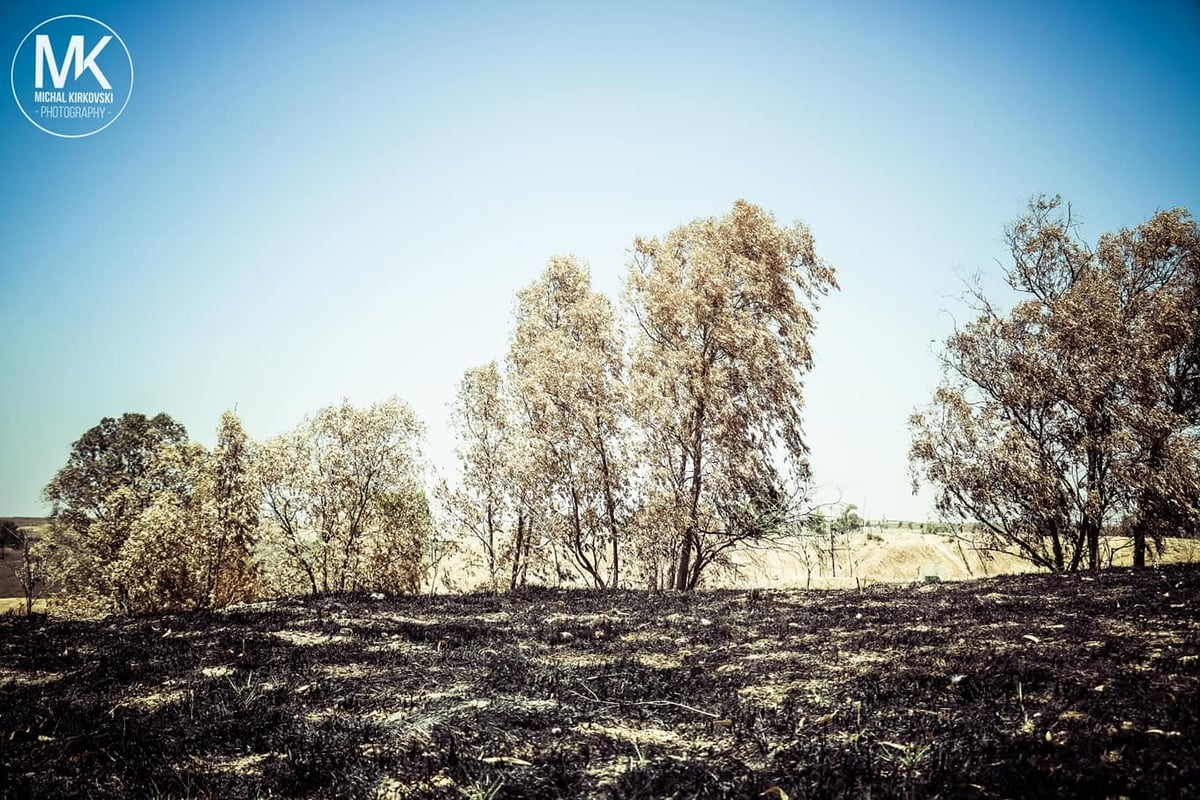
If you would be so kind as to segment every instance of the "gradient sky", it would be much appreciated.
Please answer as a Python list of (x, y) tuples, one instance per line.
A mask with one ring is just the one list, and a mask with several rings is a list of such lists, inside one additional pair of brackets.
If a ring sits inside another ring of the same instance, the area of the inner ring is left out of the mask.
[(1200, 206), (1200, 9), (1195, 3), (421, 3), (9, 2), (0, 5), (0, 59), (7, 66), (23, 36), (44, 19), (68, 12), (96, 17), (118, 31), (131, 52), (137, 81), (123, 117), (90, 139), (58, 140), (31, 126), (6, 90), (0, 100), (0, 326), (0, 515), (43, 514), (40, 490), (64, 462), (72, 442), (104, 416), (165, 410), (210, 446), (221, 411), (234, 405), (256, 439), (279, 433), (343, 396), (363, 405), (397, 393), (429, 426), (427, 452), (445, 470), (453, 467), (447, 409), (462, 370), (505, 354), (515, 291), (536, 278), (552, 254), (573, 253), (591, 263), (596, 287), (617, 297), (632, 239), (727, 210), (738, 197), (762, 205), (782, 222), (807, 221), (843, 288), (820, 311), (815, 370), (808, 377), (806, 423), (821, 498), (856, 502), (870, 518), (925, 519), (930, 493), (913, 497), (907, 473), (907, 415), (927, 400), (938, 379), (934, 350), (960, 316), (963, 278), (980, 271), (993, 286), (1003, 252), (1002, 229), (1036, 192), (1060, 193), (1072, 202), (1089, 235), (1139, 223), (1160, 208)]

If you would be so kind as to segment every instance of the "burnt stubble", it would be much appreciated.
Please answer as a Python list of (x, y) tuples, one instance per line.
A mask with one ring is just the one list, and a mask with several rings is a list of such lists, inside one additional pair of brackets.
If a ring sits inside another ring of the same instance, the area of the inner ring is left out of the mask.
[(847, 591), (723, 591), (664, 594), (538, 590), (521, 593), (376, 600), (358, 595), (277, 601), (206, 613), (111, 618), (96, 622), (0, 619), (0, 798), (143, 797), (713, 798), (766, 796), (813, 797), (1176, 797), (1196, 795), (1200, 780), (1200, 623), (1195, 565), (1065, 576), (1029, 575), (960, 583)]

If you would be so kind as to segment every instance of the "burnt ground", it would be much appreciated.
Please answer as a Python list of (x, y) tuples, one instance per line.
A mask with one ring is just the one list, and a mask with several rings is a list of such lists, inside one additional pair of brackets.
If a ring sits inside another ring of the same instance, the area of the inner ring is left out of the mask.
[(355, 596), (270, 602), (212, 613), (113, 618), (97, 622), (0, 619), (0, 797), (320, 797), (438, 798), (663, 797), (1175, 797), (1200, 795), (1200, 568), (1173, 566), (1143, 571), (1117, 570), (1090, 576), (1011, 576), (975, 582), (858, 591), (666, 594), (535, 591), (516, 595), (385, 599)]

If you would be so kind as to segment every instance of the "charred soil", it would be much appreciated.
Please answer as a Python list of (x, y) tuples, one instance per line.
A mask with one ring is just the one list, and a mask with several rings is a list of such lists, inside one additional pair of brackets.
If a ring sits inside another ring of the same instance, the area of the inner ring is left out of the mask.
[(215, 612), (91, 621), (0, 619), (0, 797), (617, 798), (1190, 796), (1200, 792), (1200, 568), (1171, 566), (1070, 576), (1020, 575), (973, 582), (853, 591), (723, 591), (659, 595), (542, 590), (515, 594), (385, 599), (350, 596), (274, 601)]

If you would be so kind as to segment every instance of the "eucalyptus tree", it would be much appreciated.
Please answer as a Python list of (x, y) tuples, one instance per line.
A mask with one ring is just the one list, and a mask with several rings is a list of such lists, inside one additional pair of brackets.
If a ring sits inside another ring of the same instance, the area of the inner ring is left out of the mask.
[(617, 586), (620, 582), (623, 535), (626, 522), (628, 411), (624, 341), (611, 301), (592, 289), (589, 269), (572, 257), (552, 258), (541, 276), (518, 294), (515, 328), (508, 356), (508, 367), (518, 426), (517, 434), (525, 443), (525, 471), (535, 484), (546, 487), (562, 545), (575, 568), (595, 587)]
[(636, 326), (630, 374), (631, 412), (639, 427), (640, 459), (645, 471), (645, 507), (657, 509), (654, 519), (643, 523), (675, 552), (671, 581), (678, 590), (696, 588), (704, 569), (737, 533), (722, 518), (721, 510), (748, 498), (783, 494), (784, 483), (803, 483), (809, 469), (802, 422), (804, 376), (814, 364), (811, 344), (819, 298), (837, 287), (834, 269), (817, 255), (812, 234), (802, 222), (781, 228), (768, 212), (739, 200), (725, 217), (700, 219), (676, 228), (661, 238), (637, 238), (627, 279), (626, 302)]

